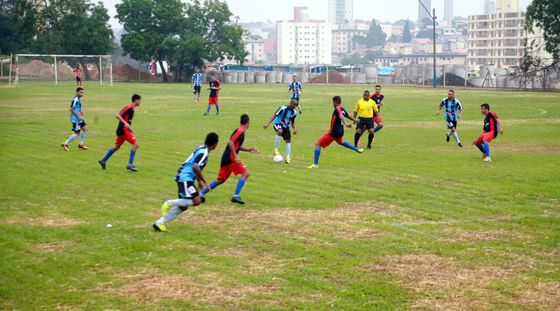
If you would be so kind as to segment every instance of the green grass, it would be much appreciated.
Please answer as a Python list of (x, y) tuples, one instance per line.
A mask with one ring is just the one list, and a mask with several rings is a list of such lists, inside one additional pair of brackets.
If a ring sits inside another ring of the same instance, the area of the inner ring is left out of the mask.
[[(505, 91), (456, 90), (465, 110), (458, 132), (466, 147), (444, 142), (445, 124), (435, 113), (445, 89), (385, 87), (384, 128), (376, 137), (374, 149), (360, 155), (334, 144), (322, 152), (320, 170), (309, 171), (315, 142), (326, 131), (332, 110), (331, 97), (339, 94), (350, 112), (365, 86), (304, 85), (303, 114), (297, 118), (299, 133), (293, 137), (293, 161), (290, 166), (272, 163), (273, 130), (261, 128), (277, 106), (288, 102), (286, 85), (225, 85), (221, 93), (222, 115), (201, 117), (205, 104), (194, 105), (188, 84), (142, 84), (118, 83), (112, 87), (87, 84), (83, 110), (90, 130), (87, 141), (90, 151), (79, 151), (75, 142), (67, 154), (59, 146), (70, 133), (68, 106), (75, 86), (42, 84), (0, 88), (0, 243), (2, 258), (0, 265), (0, 309), (139, 309), (335, 309), (394, 310), (415, 308), (524, 310), (560, 308), (560, 175), (560, 94)], [(215, 130), (221, 139), (204, 172), (210, 181), (216, 176), (222, 151), (242, 112), (251, 115), (251, 127), (246, 134), (245, 146), (256, 146), (261, 153), (240, 155), (252, 174), (242, 194), (248, 205), (235, 207), (229, 201), (238, 178), (233, 178), (208, 195), (207, 204), (190, 209), (169, 225), (170, 233), (159, 234), (150, 230), (164, 199), (176, 198), (175, 171), (195, 147), (202, 143), (206, 133)], [(127, 144), (109, 160), (107, 171), (102, 171), (96, 162), (114, 142), (115, 116), (135, 91), (143, 96), (143, 103), (137, 110), (133, 124), (140, 146), (135, 165), (141, 170), (136, 174), (125, 171), (129, 148)], [(469, 144), (481, 133), (482, 121), (479, 105), (487, 101), (503, 122), (505, 134), (491, 143), (493, 163), (482, 163), (478, 149)], [(347, 130), (346, 139), (352, 141), (352, 131)]]

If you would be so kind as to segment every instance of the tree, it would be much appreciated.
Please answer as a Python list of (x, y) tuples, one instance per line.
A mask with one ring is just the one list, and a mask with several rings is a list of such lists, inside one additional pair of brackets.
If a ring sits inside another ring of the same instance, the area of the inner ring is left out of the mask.
[(365, 64), (366, 62), (366, 60), (356, 53), (342, 59), (341, 62), (341, 64), (345, 66), (352, 65)]
[(17, 53), (26, 52), (31, 50), (33, 43), (34, 36), (36, 35), (36, 29), (35, 25), (37, 20), (37, 12), (34, 6), (28, 0), (0, 0), (0, 54)]
[(407, 43), (411, 42), (412, 38), (412, 36), (410, 30), (410, 23), (408, 19), (407, 19), (405, 24), (404, 25), (404, 29), (402, 37), (402, 42)]
[(386, 35), (377, 21), (375, 19), (371, 21), (371, 25), (369, 30), (365, 37), (363, 36), (354, 36), (352, 39), (354, 43), (360, 45), (364, 45), (368, 48), (375, 47), (381, 47), (385, 46)]

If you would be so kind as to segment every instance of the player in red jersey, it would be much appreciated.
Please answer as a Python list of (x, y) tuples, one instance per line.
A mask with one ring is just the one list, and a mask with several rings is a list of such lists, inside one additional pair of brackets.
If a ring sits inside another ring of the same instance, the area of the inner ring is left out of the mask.
[(238, 156), (240, 151), (256, 153), (258, 152), (256, 148), (250, 148), (242, 147), (245, 136), (245, 132), (249, 127), (249, 117), (247, 114), (243, 114), (240, 119), (240, 127), (233, 132), (222, 155), (221, 164), (217, 179), (211, 182), (208, 187), (204, 189), (201, 193), (203, 197), (211, 190), (224, 183), (229, 178), (232, 173), (235, 175), (242, 175), (238, 182), (233, 196), (230, 202), (241, 204), (246, 204), (240, 197), (240, 193), (250, 175), (247, 167), (241, 161)]
[(77, 84), (77, 86), (81, 87), (82, 85), (82, 78), (81, 80), (82, 74), (82, 70), (79, 63), (73, 71), (74, 72)]
[(334, 141), (343, 146), (359, 153), (363, 153), (363, 149), (358, 149), (348, 142), (342, 140), (344, 133), (344, 126), (352, 129), (352, 124), (347, 124), (344, 118), (352, 120), (355, 123), (359, 122), (349, 114), (342, 106), (340, 96), (335, 96), (333, 99), (334, 112), (333, 110), (329, 131), (317, 141), (314, 154), (314, 164), (308, 167), (312, 169), (318, 168), (319, 159), (321, 151), (321, 148), (326, 148)]
[(384, 98), (384, 94), (382, 93), (381, 92), (381, 85), (376, 85), (375, 88), (375, 92), (371, 97), (371, 99), (375, 101), (377, 105), (379, 111), (377, 115), (374, 115), (373, 120), (376, 125), (377, 123), (377, 125), (374, 129), (374, 133), (377, 132), (383, 128), (384, 124), (383, 125), (383, 120), (380, 114), (381, 108), (384, 104), (383, 102)]
[(131, 97), (132, 103), (124, 107), (116, 116), (119, 122), (116, 132), (117, 136), (115, 146), (109, 149), (104, 158), (98, 161), (98, 162), (104, 170), (106, 167), (106, 163), (113, 153), (119, 150), (122, 145), (125, 141), (129, 142), (132, 146), (130, 153), (129, 161), (127, 169), (134, 172), (139, 171), (133, 164), (136, 152), (139, 146), (131, 126), (135, 108), (141, 104), (141, 95), (135, 94)]
[(498, 136), (498, 132), (503, 135), (503, 129), (501, 125), (500, 121), (498, 117), (495, 113), (490, 111), (490, 107), (488, 103), (481, 104), (481, 112), (485, 117), (484, 121), (483, 132), (473, 143), (483, 154), (483, 161), (487, 162), (491, 162), (489, 142)]
[(211, 109), (211, 105), (215, 105), (216, 109), (216, 114), (219, 115), (219, 109), (218, 92), (221, 88), (221, 82), (214, 76), (212, 76), (211, 79), (210, 83), (210, 87), (208, 89), (210, 92), (209, 96), (209, 100), (206, 113), (204, 113), (205, 116), (209, 114)]

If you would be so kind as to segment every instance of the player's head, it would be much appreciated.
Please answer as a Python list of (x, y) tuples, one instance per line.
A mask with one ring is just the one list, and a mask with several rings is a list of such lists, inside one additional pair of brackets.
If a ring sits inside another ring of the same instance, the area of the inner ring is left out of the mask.
[(292, 81), (295, 82), (297, 81), (297, 75), (293, 74), (295, 75), (292, 75)]
[(365, 90), (363, 94), (363, 98), (364, 100), (368, 100), (370, 97), (370, 92), (367, 90)]
[(453, 99), (455, 95), (455, 93), (453, 89), (449, 89), (451, 90), (448, 90), (448, 94), (446, 95), (448, 95), (448, 99)]
[(79, 69), (80, 68), (80, 64), (77, 64), (76, 67), (76, 69)]
[(332, 98), (333, 106), (336, 106), (341, 104), (341, 97), (339, 96), (335, 96)]
[(133, 94), (131, 98), (131, 102), (136, 106), (139, 106), (141, 103), (142, 96), (141, 98), (141, 96), (137, 94)]
[(481, 108), (481, 112), (484, 116), (485, 115), (490, 111), (490, 107), (488, 103), (484, 103), (480, 106)]
[(84, 89), (81, 87), (77, 87), (76, 90), (76, 96), (81, 97), (84, 95)]
[(379, 84), (375, 86), (375, 94), (379, 95), (381, 91), (381, 84), (380, 86)]
[(249, 127), (250, 119), (248, 115), (247, 114), (243, 114), (242, 116), (241, 114), (240, 120), (240, 124), (247, 127), (247, 128)]
[(211, 81), (216, 81), (216, 76), (212, 75), (214, 76), (211, 76)]
[(291, 99), (289, 106), (292, 110), (296, 108), (299, 104), (297, 100), (295, 99)]
[(215, 149), (217, 147), (219, 139), (218, 134), (212, 132), (206, 135), (205, 144), (208, 148), (211, 151)]
[(197, 67), (195, 70), (196, 73), (199, 73), (200, 71), (199, 67), (198, 69)]

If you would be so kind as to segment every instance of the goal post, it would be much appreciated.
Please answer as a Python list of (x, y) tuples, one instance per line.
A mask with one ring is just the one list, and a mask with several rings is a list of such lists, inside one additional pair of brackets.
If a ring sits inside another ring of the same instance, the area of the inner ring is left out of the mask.
[(34, 82), (45, 82), (52, 81), (56, 84), (65, 81), (75, 81), (76, 76), (74, 71), (78, 66), (81, 70), (81, 78), (83, 82), (99, 81), (100, 85), (106, 84), (113, 85), (112, 59), (112, 55), (75, 55), (53, 54), (15, 54), (15, 76), (13, 81), (16, 85), (21, 83)]

